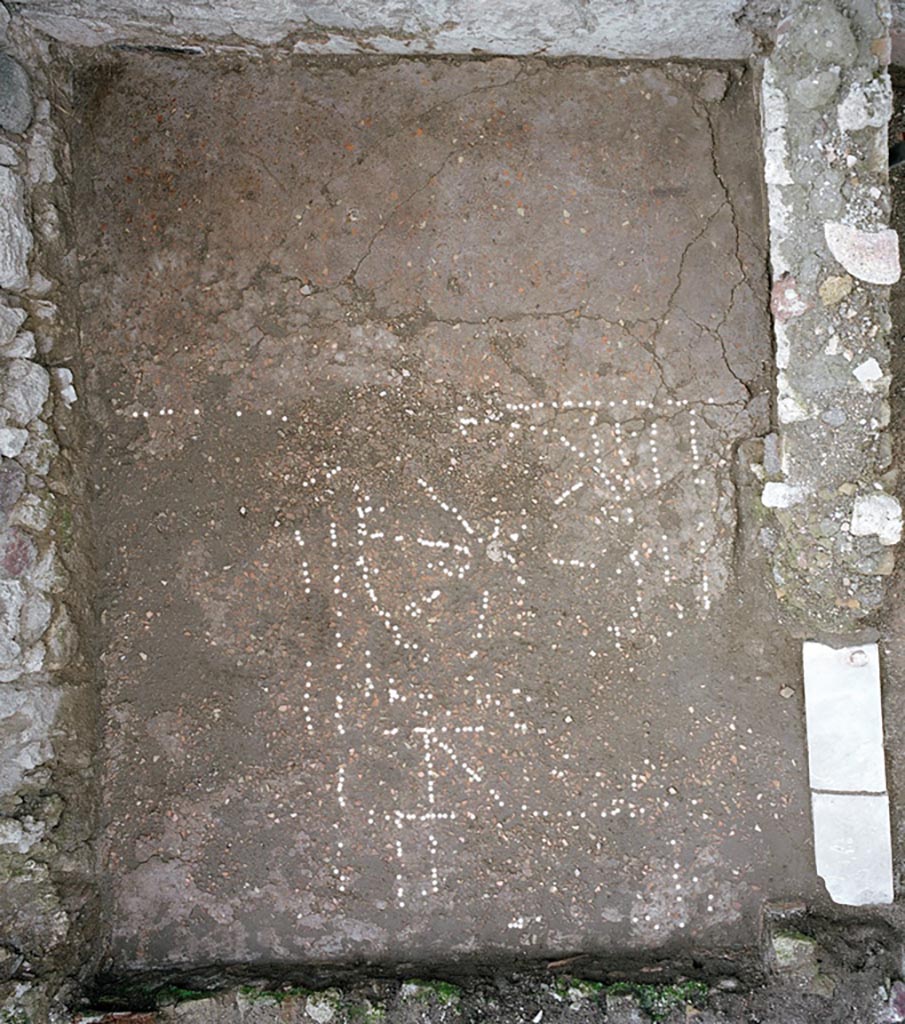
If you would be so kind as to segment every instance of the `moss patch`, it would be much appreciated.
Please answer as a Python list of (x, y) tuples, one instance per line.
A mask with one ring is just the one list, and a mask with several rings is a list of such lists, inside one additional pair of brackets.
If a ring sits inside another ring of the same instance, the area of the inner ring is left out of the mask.
[(298, 986), (290, 986), (275, 990), (258, 988), (253, 986), (242, 986), (239, 990), (241, 996), (248, 1001), (266, 1001), (279, 1004), (296, 999), (305, 998), (312, 994), (311, 990)]
[(401, 994), (404, 999), (413, 999), (427, 1001), (434, 999), (441, 1005), (450, 1005), (459, 1001), (461, 997), (461, 989), (456, 985), (442, 981), (427, 981), (419, 979), (413, 979), (402, 986)]
[(201, 990), (184, 988), (177, 986), (165, 986), (157, 991), (156, 996), (157, 1005), (160, 1006), (178, 1004), (208, 998), (211, 996), (211, 992)]
[(637, 1001), (638, 1005), (652, 1021), (658, 1022), (663, 1021), (675, 1010), (690, 1004), (695, 1005), (710, 991), (704, 982), (686, 981), (669, 985), (650, 985), (627, 982), (618, 982), (607, 987), (607, 993), (616, 996), (630, 995)]
[(593, 981), (566, 976), (557, 977), (552, 986), (552, 991), (556, 997), (574, 1004), (578, 1003), (583, 1000), (596, 1000), (605, 986), (602, 982)]
[(354, 1004), (347, 1009), (347, 1014), (349, 1022), (362, 1022), (362, 1024), (378, 1024), (386, 1019), (387, 1013), (386, 1009), (380, 1005), (375, 1005), (366, 1000), (365, 1002)]
[(0, 1024), (32, 1024), (32, 1018), (23, 1010), (12, 1010), (0, 1009)]

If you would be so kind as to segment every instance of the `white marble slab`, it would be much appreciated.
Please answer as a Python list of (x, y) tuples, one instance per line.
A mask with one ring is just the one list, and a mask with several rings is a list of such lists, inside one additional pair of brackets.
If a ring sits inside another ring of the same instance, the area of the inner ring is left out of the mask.
[(806, 642), (803, 646), (803, 659), (810, 783), (812, 789), (838, 791), (884, 793), (886, 789), (879, 660), (877, 644), (866, 644), (835, 649), (815, 642)]
[(882, 795), (812, 793), (812, 799), (816, 868), (834, 902), (851, 906), (893, 903), (892, 860), (888, 796)]

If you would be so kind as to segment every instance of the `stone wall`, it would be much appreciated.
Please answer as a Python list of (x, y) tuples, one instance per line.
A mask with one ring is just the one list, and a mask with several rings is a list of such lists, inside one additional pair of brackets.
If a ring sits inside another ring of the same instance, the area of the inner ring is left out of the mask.
[(58, 76), (48, 77), (53, 54), (0, 4), (0, 1021), (27, 1011), (40, 1020), (63, 979), (90, 969), (94, 931), (93, 856), (90, 843), (94, 822), (92, 770), (96, 728), (90, 656), (78, 639), (87, 613), (91, 568), (76, 539), (88, 537), (83, 486), (69, 451), (84, 448), (72, 372), (77, 320), (68, 294), (76, 267), (69, 241), (67, 194), (68, 150), (61, 128), (69, 101)]
[(761, 540), (771, 553), (776, 591), (799, 618), (806, 634), (851, 633), (880, 609), (902, 525), (890, 439), (888, 286), (899, 278), (898, 238), (888, 227), (889, 208), (886, 128), (891, 108), (887, 22), (889, 11), (885, 3), (837, 3), (832, 0), (803, 0), (779, 26), (776, 47), (764, 66), (762, 99), (777, 372), (777, 434), (767, 438), (762, 462), (763, 503), (774, 516), (761, 531)]
[(261, 44), (288, 43), (304, 53), (409, 53), (589, 55), (617, 58), (650, 58), (673, 57), (728, 59), (745, 58), (757, 51), (776, 18), (779, 0), (699, 0), (686, 4), (668, 0), (498, 0), (398, 0), (390, 4), (367, 0), (219, 0), (215, 3), (186, 0), (19, 0), (11, 5), (51, 36), (87, 46), (104, 42), (188, 43), (206, 40)]

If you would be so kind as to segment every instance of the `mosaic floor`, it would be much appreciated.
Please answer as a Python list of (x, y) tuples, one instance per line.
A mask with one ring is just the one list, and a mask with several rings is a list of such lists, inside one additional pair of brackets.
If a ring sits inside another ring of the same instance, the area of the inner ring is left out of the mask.
[(129, 56), (83, 77), (78, 197), (84, 341), (97, 443), (99, 553), (105, 572), (103, 607), (106, 737), (105, 859), (114, 954), (121, 968), (188, 962), (442, 959), (751, 944), (762, 899), (813, 890), (801, 701), (778, 695), (799, 674), (797, 645), (774, 627), (764, 585), (740, 553), (734, 477), (737, 444), (769, 430), (770, 336), (766, 315), (764, 235), (751, 85), (740, 71), (531, 61), (253, 62)]

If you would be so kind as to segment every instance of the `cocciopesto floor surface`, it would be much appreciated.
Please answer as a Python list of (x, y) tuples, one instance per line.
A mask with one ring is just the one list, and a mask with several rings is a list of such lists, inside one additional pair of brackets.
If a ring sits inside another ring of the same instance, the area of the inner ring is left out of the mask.
[(765, 296), (765, 240), (752, 86), (742, 71), (526, 60), (316, 63), (127, 55), (83, 75), (77, 166), (83, 336), (97, 446), (97, 515), (103, 582), (106, 771), (103, 844), (116, 967), (124, 969), (182, 962), (380, 960), (731, 946), (752, 943), (763, 898), (814, 894), (801, 695), (779, 696), (800, 677), (798, 645), (776, 628), (760, 570), (739, 557), (733, 466), (737, 442), (768, 430), (771, 353)]

